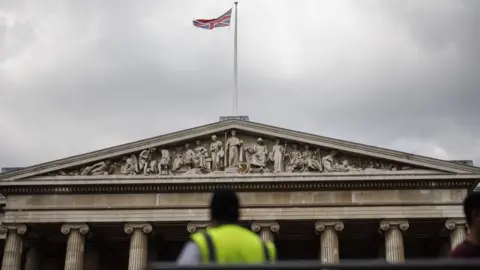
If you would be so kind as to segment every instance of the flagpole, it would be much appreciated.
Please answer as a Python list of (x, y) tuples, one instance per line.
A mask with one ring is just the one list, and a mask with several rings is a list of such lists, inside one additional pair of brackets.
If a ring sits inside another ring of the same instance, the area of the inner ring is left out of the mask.
[(235, 6), (235, 13), (234, 40), (234, 84), (233, 108), (233, 112), (234, 116), (237, 116), (238, 112), (238, 73), (237, 52), (237, 33), (238, 17), (238, 13), (237, 8), (238, 2), (236, 1), (234, 2)]

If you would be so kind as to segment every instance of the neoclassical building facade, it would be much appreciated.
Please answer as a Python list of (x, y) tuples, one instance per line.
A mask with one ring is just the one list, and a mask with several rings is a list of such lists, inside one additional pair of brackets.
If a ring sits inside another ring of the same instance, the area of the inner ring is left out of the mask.
[(143, 269), (149, 261), (174, 261), (190, 234), (208, 227), (208, 205), (211, 191), (217, 188), (230, 187), (238, 191), (242, 205), (242, 224), (266, 239), (275, 240), (279, 260), (318, 259), (325, 263), (335, 263), (345, 259), (369, 259), (384, 258), (391, 263), (398, 263), (410, 258), (432, 258), (443, 256), (466, 237), (467, 230), (462, 211), (462, 200), (480, 181), (480, 168), (396, 151), (329, 138), (237, 119), (228, 120), (12, 171), (0, 174), (0, 192), (3, 196), (1, 219), (2, 270), (39, 269)]

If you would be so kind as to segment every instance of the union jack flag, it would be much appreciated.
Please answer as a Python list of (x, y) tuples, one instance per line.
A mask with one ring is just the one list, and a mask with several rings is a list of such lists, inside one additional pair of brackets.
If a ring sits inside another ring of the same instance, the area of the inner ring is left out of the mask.
[(230, 26), (231, 19), (232, 9), (229, 9), (226, 13), (219, 17), (215, 19), (198, 19), (193, 21), (193, 25), (200, 28), (211, 30), (218, 27), (223, 27)]

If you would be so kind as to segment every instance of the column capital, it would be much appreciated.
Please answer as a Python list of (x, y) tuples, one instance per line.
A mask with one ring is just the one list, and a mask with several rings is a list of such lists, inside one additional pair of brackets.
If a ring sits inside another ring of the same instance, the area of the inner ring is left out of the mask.
[(383, 231), (387, 231), (391, 229), (392, 228), (398, 228), (403, 231), (406, 231), (409, 227), (409, 222), (406, 220), (402, 220), (392, 219), (390, 220), (382, 220), (380, 223), (380, 229)]
[(134, 230), (138, 229), (142, 231), (143, 233), (148, 234), (152, 232), (153, 228), (149, 223), (128, 223), (124, 225), (124, 230), (126, 234), (132, 234)]
[(27, 229), (26, 225), (22, 224), (2, 224), (0, 227), (0, 234), (6, 234), (11, 231), (17, 233), (17, 234), (22, 235), (26, 234), (27, 230)]
[(459, 218), (457, 219), (450, 219), (446, 220), (445, 225), (445, 227), (449, 230), (454, 230), (458, 227), (461, 227), (466, 228), (467, 225), (466, 220), (466, 219)]
[(62, 233), (67, 235), (73, 230), (78, 230), (82, 235), (86, 235), (89, 231), (89, 226), (86, 224), (82, 223), (78, 223), (78, 224), (73, 223), (71, 224), (65, 224), (61, 226), (61, 231)]
[(265, 229), (270, 231), (274, 233), (278, 232), (280, 228), (279, 223), (275, 221), (254, 221), (251, 225), (251, 230), (255, 232), (260, 232), (260, 231)]
[(318, 232), (322, 232), (328, 227), (333, 227), (336, 231), (340, 232), (343, 231), (344, 227), (344, 223), (342, 221), (338, 220), (317, 220), (315, 224), (315, 231)]
[(186, 227), (188, 232), (190, 233), (194, 233), (200, 230), (208, 228), (210, 225), (210, 223), (208, 222), (189, 222)]

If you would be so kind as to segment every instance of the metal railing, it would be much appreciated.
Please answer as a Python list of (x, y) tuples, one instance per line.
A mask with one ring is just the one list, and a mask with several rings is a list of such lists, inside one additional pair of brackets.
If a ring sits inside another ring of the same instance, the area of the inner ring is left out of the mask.
[(317, 261), (292, 261), (278, 262), (274, 264), (250, 265), (214, 265), (188, 266), (179, 266), (175, 264), (159, 263), (161, 262), (152, 263), (146, 268), (149, 270), (169, 269), (176, 270), (188, 269), (197, 270), (250, 270), (254, 269), (273, 270), (281, 270), (285, 269), (296, 270), (355, 270), (438, 270), (452, 270), (475, 269), (480, 270), (480, 258), (476, 260), (450, 260), (446, 259), (430, 260), (413, 260), (398, 264), (393, 264), (387, 263), (383, 260), (358, 260), (346, 261), (339, 264), (330, 265), (322, 264)]

